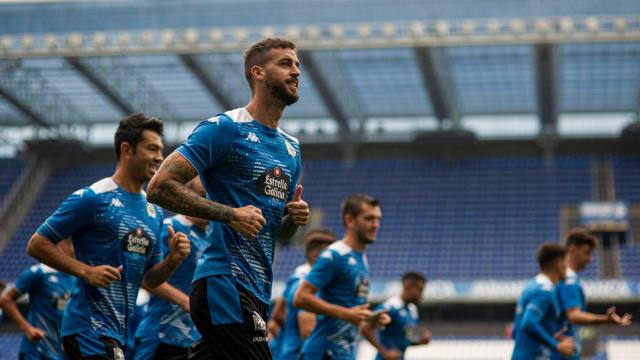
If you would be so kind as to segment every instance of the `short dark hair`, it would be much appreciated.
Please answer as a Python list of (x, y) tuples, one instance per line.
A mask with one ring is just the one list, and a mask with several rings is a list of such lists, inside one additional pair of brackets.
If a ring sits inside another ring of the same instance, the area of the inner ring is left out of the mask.
[(537, 260), (541, 270), (548, 269), (556, 260), (560, 259), (564, 260), (565, 255), (566, 251), (565, 247), (557, 243), (545, 243), (540, 246), (537, 252)]
[(325, 229), (319, 228), (309, 231), (304, 237), (305, 250), (305, 255), (309, 260), (309, 255), (310, 253), (336, 241), (337, 237), (332, 231)]
[(376, 207), (380, 205), (380, 201), (368, 195), (364, 194), (356, 194), (347, 197), (341, 204), (341, 217), (344, 225), (346, 225), (345, 219), (346, 215), (350, 215), (355, 218), (362, 212), (362, 205), (367, 204), (373, 207)]
[(403, 274), (402, 279), (402, 284), (406, 281), (414, 281), (412, 282), (419, 281), (426, 282), (427, 280), (425, 276), (421, 273), (413, 271), (408, 271)]
[(156, 132), (161, 136), (163, 135), (163, 124), (160, 119), (153, 117), (149, 117), (141, 112), (137, 112), (128, 115), (120, 120), (114, 138), (115, 149), (117, 160), (120, 160), (120, 147), (122, 143), (126, 142), (135, 150), (137, 144), (141, 141), (144, 130), (148, 130)]
[(588, 231), (584, 229), (580, 228), (576, 228), (571, 230), (568, 237), (567, 236), (566, 247), (568, 247), (571, 245), (577, 246), (586, 245), (594, 249), (597, 244), (597, 237)]
[(286, 39), (280, 38), (267, 38), (255, 43), (245, 50), (243, 55), (244, 59), (244, 69), (245, 77), (251, 89), (252, 93), (254, 92), (254, 86), (251, 69), (254, 65), (263, 66), (269, 59), (268, 55), (270, 50), (275, 49), (289, 49), (296, 50), (296, 47), (294, 43)]

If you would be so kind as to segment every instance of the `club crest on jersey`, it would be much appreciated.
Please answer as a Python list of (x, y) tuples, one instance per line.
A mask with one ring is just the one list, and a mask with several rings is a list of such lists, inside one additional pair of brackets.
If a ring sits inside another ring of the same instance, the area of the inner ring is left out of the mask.
[(369, 294), (369, 282), (368, 278), (364, 277), (358, 283), (356, 287), (356, 296), (360, 298), (367, 299)]
[(127, 233), (122, 240), (122, 250), (126, 252), (138, 254), (143, 255), (148, 255), (151, 249), (152, 241), (150, 237), (139, 227)]
[(155, 218), (156, 218), (156, 210), (152, 203), (147, 203), (147, 212), (150, 217)]
[(284, 141), (288, 152), (290, 156), (295, 157), (297, 153), (296, 149), (287, 141), (286, 140)]
[(286, 200), (288, 196), (290, 187), (290, 179), (281, 168), (277, 166), (264, 172), (256, 181), (256, 191), (258, 194), (272, 197), (282, 201)]
[(266, 331), (266, 323), (262, 317), (258, 313), (254, 311), (253, 314), (254, 327), (255, 331)]

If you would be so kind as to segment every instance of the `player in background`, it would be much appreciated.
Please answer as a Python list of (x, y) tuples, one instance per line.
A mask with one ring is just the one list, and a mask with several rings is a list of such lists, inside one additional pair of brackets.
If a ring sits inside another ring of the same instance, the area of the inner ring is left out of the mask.
[[(44, 264), (36, 264), (23, 271), (17, 279), (13, 287), (9, 288), (0, 298), (0, 305), (8, 317), (12, 319), (24, 333), (19, 352), (19, 360), (38, 360), (42, 359), (61, 360), (65, 359), (62, 348), (62, 341), (60, 333), (63, 311), (75, 284), (75, 277), (58, 271)], [(29, 308), (26, 320), (15, 303), (24, 293), (29, 295)], [(58, 248), (70, 257), (74, 256), (71, 241), (67, 239), (58, 243)]]
[(375, 347), (378, 352), (375, 360), (389, 360), (404, 359), (404, 354), (407, 348), (412, 345), (425, 345), (431, 341), (431, 334), (427, 329), (420, 327), (418, 310), (417, 306), (421, 300), (427, 280), (423, 274), (415, 272), (406, 272), (402, 277), (403, 292), (398, 296), (394, 296), (378, 306), (374, 310), (386, 310), (391, 319), (390, 324), (379, 331), (376, 338), (375, 330), (369, 323), (365, 323), (361, 329), (364, 337)]
[[(169, 244), (168, 226), (187, 235), (191, 243), (191, 251), (189, 255), (175, 271), (166, 283), (149, 291), (154, 295), (150, 298), (148, 308), (136, 332), (135, 360), (155, 359), (159, 360), (164, 359), (171, 360), (188, 359), (190, 349), (195, 342), (201, 338), (190, 317), (189, 310), (189, 290), (198, 259), (206, 246), (206, 232), (208, 228), (208, 220), (182, 215), (177, 215), (164, 220), (165, 225), (162, 236), (162, 244), (166, 249)], [(199, 179), (196, 178), (189, 182), (188, 186), (202, 196), (205, 197), (205, 190)]]
[[(28, 254), (47, 265), (79, 278), (64, 313), (62, 324), (63, 347), (69, 359), (123, 359), (125, 346), (134, 312), (139, 288), (143, 284), (149, 288), (156, 287), (165, 281), (189, 253), (191, 247), (185, 234), (175, 233), (172, 237), (167, 255), (163, 260), (160, 245), (160, 235), (162, 228), (162, 213), (160, 208), (147, 202), (142, 185), (153, 176), (162, 160), (162, 122), (155, 118), (150, 118), (141, 113), (134, 113), (121, 120), (115, 134), (115, 150), (118, 161), (114, 174), (70, 195), (60, 206), (37, 230), (28, 244)], [(76, 258), (70, 257), (54, 245), (66, 238), (72, 238)]]
[(305, 251), (306, 263), (297, 267), (294, 272), (287, 281), (283, 296), (285, 304), (285, 320), (281, 332), (281, 343), (277, 355), (274, 355), (274, 360), (295, 360), (299, 359), (304, 340), (309, 336), (316, 324), (316, 319), (315, 314), (299, 309), (293, 306), (294, 296), (299, 286), (300, 282), (308, 273), (322, 251), (336, 241), (336, 236), (332, 232), (322, 229), (315, 229), (305, 235)]
[(623, 326), (631, 325), (631, 314), (617, 315), (615, 307), (610, 307), (605, 314), (594, 314), (586, 311), (586, 297), (577, 273), (585, 269), (592, 260), (592, 253), (596, 247), (597, 238), (586, 230), (573, 228), (568, 237), (565, 245), (567, 252), (565, 259), (567, 271), (566, 278), (558, 283), (557, 290), (559, 302), (563, 317), (568, 320), (567, 329), (564, 335), (572, 337), (575, 344), (575, 351), (573, 355), (566, 357), (558, 353), (554, 354), (554, 359), (581, 359), (581, 348), (580, 325), (592, 325), (613, 324)]
[(554, 350), (568, 356), (574, 352), (574, 341), (569, 337), (562, 336), (563, 329), (560, 320), (560, 308), (554, 286), (566, 276), (566, 269), (564, 258), (566, 252), (563, 246), (553, 243), (545, 243), (538, 249), (537, 258), (541, 272), (526, 285), (517, 303), (513, 331), (515, 345), (511, 360), (550, 359)]
[(382, 215), (378, 201), (370, 196), (359, 194), (346, 197), (341, 206), (341, 215), (345, 231), (344, 238), (328, 247), (320, 256), (309, 273), (301, 283), (294, 297), (294, 306), (319, 315), (314, 329), (303, 345), (302, 352), (304, 360), (355, 360), (355, 342), (359, 327), (366, 320), (378, 325), (385, 325), (391, 320), (385, 312), (375, 313), (368, 309), (367, 299), (369, 292), (369, 272), (365, 252), (366, 246), (375, 242)]
[[(280, 119), (285, 108), (298, 100), (299, 64), (294, 44), (285, 39), (265, 39), (250, 46), (244, 53), (244, 72), (252, 92), (252, 97), (248, 105), (219, 115), (199, 124), (185, 142), (167, 158), (148, 186), (149, 200), (174, 212), (210, 220), (209, 244), (197, 266), (190, 294), (190, 307), (193, 321), (216, 359), (271, 359), (267, 338), (266, 322), (271, 301), (272, 265), (276, 240), (292, 238), (299, 226), (307, 224), (309, 216), (308, 204), (301, 199), (302, 189), (298, 182), (302, 169), (299, 143), (297, 139), (286, 134), (279, 127)], [(199, 174), (207, 193), (206, 200), (184, 185)]]

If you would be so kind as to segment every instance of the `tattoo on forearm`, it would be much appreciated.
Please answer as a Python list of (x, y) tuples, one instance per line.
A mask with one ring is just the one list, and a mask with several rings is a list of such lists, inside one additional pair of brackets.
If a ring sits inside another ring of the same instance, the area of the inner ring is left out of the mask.
[(149, 201), (157, 204), (164, 208), (180, 214), (228, 223), (233, 220), (233, 209), (229, 206), (208, 200), (196, 193), (184, 184), (198, 175), (192, 167), (180, 163), (175, 161), (169, 161), (164, 164), (160, 170), (171, 174), (172, 177), (159, 183), (149, 197)]

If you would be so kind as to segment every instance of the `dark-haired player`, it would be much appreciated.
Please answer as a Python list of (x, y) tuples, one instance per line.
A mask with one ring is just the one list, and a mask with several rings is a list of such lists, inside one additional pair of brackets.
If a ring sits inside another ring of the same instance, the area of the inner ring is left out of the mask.
[(426, 279), (423, 274), (416, 272), (406, 272), (402, 277), (402, 285), (403, 289), (401, 294), (390, 298), (386, 301), (378, 306), (375, 310), (386, 310), (392, 320), (389, 325), (379, 331), (377, 339), (373, 328), (369, 323), (365, 323), (361, 329), (363, 334), (371, 344), (375, 347), (378, 352), (375, 360), (387, 360), (404, 359), (404, 354), (407, 348), (412, 345), (421, 345), (428, 344), (431, 340), (431, 333), (426, 329), (419, 326), (419, 317), (417, 305), (420, 303), (426, 283)]
[(370, 321), (376, 325), (385, 325), (391, 320), (385, 312), (375, 314), (368, 309), (369, 273), (365, 252), (366, 246), (375, 242), (382, 217), (379, 201), (367, 195), (358, 194), (347, 197), (342, 203), (341, 212), (345, 233), (343, 240), (335, 242), (322, 253), (299, 287), (294, 298), (294, 306), (320, 315), (313, 331), (303, 345), (302, 352), (304, 360), (355, 360), (355, 342), (359, 327), (365, 321)]
[(563, 246), (553, 243), (545, 243), (538, 249), (537, 258), (541, 272), (526, 285), (516, 306), (516, 311), (513, 329), (513, 337), (516, 342), (511, 359), (516, 360), (549, 359), (555, 351), (568, 356), (574, 352), (574, 343), (570, 337), (561, 336), (562, 329), (560, 309), (554, 287), (566, 274), (566, 268), (564, 258), (566, 252)]
[[(196, 269), (190, 295), (191, 314), (195, 324), (216, 359), (270, 359), (266, 322), (271, 299), (273, 251), (277, 240), (290, 238), (300, 226), (308, 222), (309, 212), (307, 203), (301, 199), (302, 187), (297, 184), (302, 170), (299, 144), (297, 139), (286, 134), (279, 127), (280, 119), (285, 108), (298, 100), (299, 64), (294, 43), (283, 39), (265, 39), (252, 45), (244, 54), (244, 72), (252, 92), (252, 98), (248, 105), (216, 116), (199, 124), (185, 143), (167, 158), (148, 186), (149, 200), (177, 213), (210, 220), (209, 243)], [(198, 174), (209, 195), (204, 199), (184, 185)]]
[(614, 306), (609, 308), (605, 314), (594, 314), (586, 311), (586, 298), (579, 278), (577, 273), (585, 269), (591, 261), (593, 252), (596, 247), (597, 239), (594, 235), (583, 229), (573, 229), (568, 236), (565, 246), (567, 251), (566, 258), (567, 277), (558, 283), (557, 290), (560, 307), (563, 315), (568, 320), (567, 329), (564, 335), (573, 337), (576, 348), (573, 356), (566, 357), (558, 353), (554, 354), (554, 358), (573, 359), (580, 359), (582, 346), (580, 336), (579, 325), (590, 325), (613, 324), (627, 326), (631, 324), (631, 314), (625, 314), (619, 317)]
[[(162, 213), (160, 208), (147, 202), (143, 186), (154, 174), (162, 160), (162, 122), (158, 119), (148, 117), (141, 113), (134, 113), (122, 119), (115, 134), (115, 150), (118, 161), (114, 174), (70, 195), (60, 206), (38, 229), (28, 244), (29, 254), (49, 266), (77, 277), (78, 281), (64, 314), (62, 324), (63, 348), (69, 359), (124, 359), (124, 350), (135, 308), (138, 291), (141, 285), (152, 288), (164, 282), (189, 253), (190, 245), (186, 235), (179, 233), (172, 234), (168, 254), (163, 260), (159, 242), (162, 225)], [(66, 238), (72, 238), (76, 258), (68, 256), (54, 245)]]

